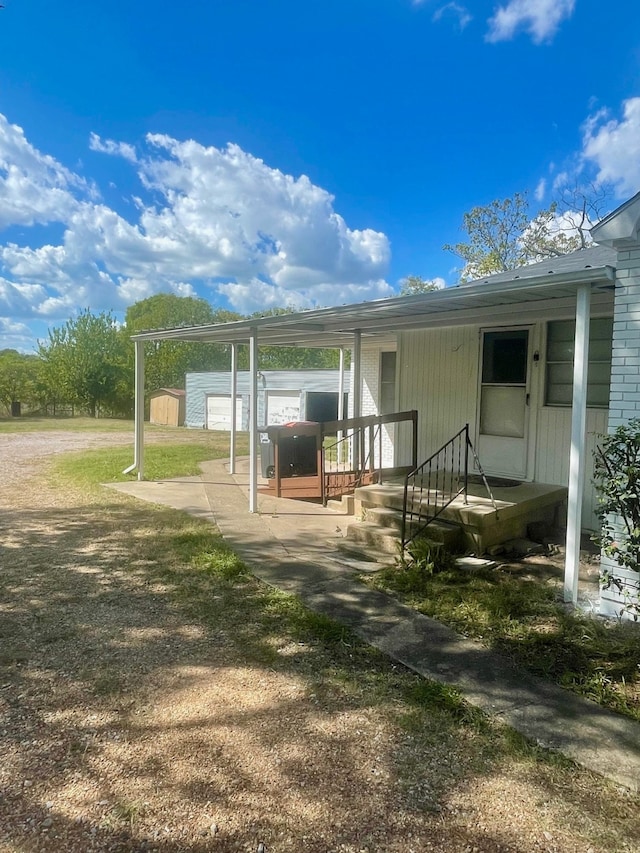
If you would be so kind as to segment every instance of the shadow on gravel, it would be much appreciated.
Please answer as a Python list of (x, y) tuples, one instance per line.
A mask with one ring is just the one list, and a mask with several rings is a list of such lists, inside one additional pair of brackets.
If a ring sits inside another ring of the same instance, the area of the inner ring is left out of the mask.
[[(76, 850), (251, 851), (263, 840), (268, 851), (354, 851), (464, 850), (525, 852), (533, 848), (502, 820), (499, 829), (480, 826), (470, 792), (467, 810), (452, 804), (479, 779), (492, 778), (506, 762), (521, 761), (538, 780), (529, 782), (533, 809), (538, 795), (557, 798), (557, 832), (580, 836), (580, 820), (597, 821), (615, 799), (618, 817), (609, 830), (604, 821), (597, 829), (610, 850), (622, 850), (634, 805), (584, 773), (580, 777), (585, 796), (579, 803), (563, 792), (577, 772), (503, 732), (462, 702), (451, 688), (424, 682), (361, 642), (339, 624), (305, 610), (297, 600), (260, 583), (248, 575), (212, 527), (167, 509), (150, 509), (125, 499), (101, 505), (0, 513), (0, 784), (0, 851), (64, 851)], [(579, 849), (561, 842), (558, 851)]]

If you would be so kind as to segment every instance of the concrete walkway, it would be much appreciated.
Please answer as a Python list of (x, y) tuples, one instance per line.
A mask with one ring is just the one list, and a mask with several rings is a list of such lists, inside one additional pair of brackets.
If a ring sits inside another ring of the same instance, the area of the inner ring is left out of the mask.
[(224, 460), (202, 464), (202, 476), (168, 481), (113, 484), (113, 488), (147, 501), (173, 507), (214, 522), (227, 542), (257, 577), (269, 584), (298, 596), (309, 608), (327, 615), (351, 628), (359, 637), (426, 678), (456, 686), (470, 703), (499, 718), (541, 746), (560, 751), (578, 763), (638, 792), (640, 788), (640, 724), (606, 711), (590, 702), (518, 669), (501, 656), (463, 638), (441, 624), (356, 581), (354, 575), (363, 565), (347, 560), (335, 547), (351, 519), (318, 505), (263, 496), (259, 498), (259, 514), (248, 513), (248, 479), (246, 472), (232, 477)]

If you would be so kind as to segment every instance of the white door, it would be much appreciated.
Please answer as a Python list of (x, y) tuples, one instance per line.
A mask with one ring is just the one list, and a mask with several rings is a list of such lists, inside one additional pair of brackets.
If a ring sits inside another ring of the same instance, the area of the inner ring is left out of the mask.
[[(231, 427), (231, 395), (207, 395), (206, 402), (206, 421), (207, 429), (230, 431)], [(242, 399), (236, 396), (236, 429), (242, 430)]]
[(300, 391), (266, 391), (266, 413), (265, 421), (266, 425), (274, 425), (283, 424), (300, 420)]
[(481, 354), (480, 401), (479, 407), (477, 448), (480, 462), (485, 472), (515, 478), (525, 478), (527, 474), (527, 458), (529, 422), (529, 329), (520, 327), (506, 330), (486, 330), (482, 332)]

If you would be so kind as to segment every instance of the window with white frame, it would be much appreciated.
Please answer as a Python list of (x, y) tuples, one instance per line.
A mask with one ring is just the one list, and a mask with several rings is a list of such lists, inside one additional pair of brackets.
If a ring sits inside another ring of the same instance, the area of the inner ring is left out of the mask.
[[(575, 320), (550, 321), (547, 325), (546, 369), (546, 382), (545, 405), (550, 406), (570, 406), (572, 402)], [(611, 366), (613, 318), (591, 318), (589, 333), (589, 354), (587, 396), (587, 405), (591, 407), (606, 408), (609, 403), (609, 393)]]
[(380, 352), (380, 414), (392, 414), (395, 410), (396, 372), (396, 351)]

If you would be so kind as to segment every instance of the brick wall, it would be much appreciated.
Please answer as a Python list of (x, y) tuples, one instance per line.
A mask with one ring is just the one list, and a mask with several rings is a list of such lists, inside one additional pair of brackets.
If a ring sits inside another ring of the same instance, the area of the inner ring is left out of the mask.
[[(640, 418), (640, 245), (636, 248), (618, 250), (614, 318), (609, 420), (608, 427), (610, 432), (634, 418)], [(600, 557), (602, 570), (611, 571), (621, 584), (621, 589), (614, 585), (601, 591), (600, 612), (605, 615), (629, 617), (629, 613), (623, 609), (630, 597), (637, 600), (640, 575), (623, 568), (604, 554)]]
[(637, 250), (619, 250), (615, 299), (609, 425), (610, 431), (636, 417), (640, 417), (640, 246)]

